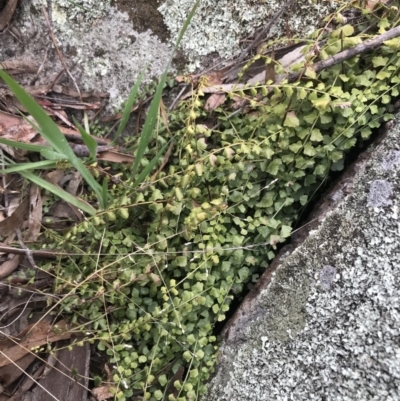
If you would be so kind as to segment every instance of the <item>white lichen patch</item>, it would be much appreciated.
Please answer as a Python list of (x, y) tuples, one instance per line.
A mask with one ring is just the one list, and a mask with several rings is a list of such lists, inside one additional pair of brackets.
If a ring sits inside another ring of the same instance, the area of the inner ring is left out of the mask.
[(110, 8), (111, 0), (52, 0), (53, 7), (58, 8), (63, 8), (68, 15), (69, 18), (78, 18), (82, 21), (97, 19), (106, 16)]
[[(108, 92), (110, 96), (110, 109), (118, 108), (127, 98), (131, 89), (140, 73), (146, 69), (143, 83), (149, 83), (151, 79), (157, 78), (163, 73), (171, 54), (171, 47), (167, 44), (163, 43), (150, 31), (140, 33), (135, 30), (129, 16), (110, 5), (110, 0), (53, 0), (51, 9), (47, 8), (52, 22), (52, 28), (59, 46), (65, 59), (81, 90), (96, 90), (100, 92)], [(39, 66), (46, 58), (46, 53), (51, 49), (47, 57), (47, 61), (37, 83), (50, 83), (52, 78), (62, 67), (52, 46), (49, 33), (42, 14), (42, 0), (30, 0), (21, 4), (18, 26), (26, 40), (23, 57), (31, 60)], [(2, 58), (2, 53), (0, 48), (0, 61)], [(16, 51), (21, 51), (16, 46)]]
[[(182, 44), (183, 48), (192, 62), (191, 68), (199, 67), (201, 58), (209, 53), (218, 52), (221, 57), (229, 57), (239, 49), (239, 41), (259, 27), (267, 23), (270, 17), (280, 9), (287, 2), (276, 0), (202, 0), (184, 38)], [(291, 36), (304, 36), (312, 32), (324, 17), (337, 8), (338, 3), (330, 0), (297, 0), (288, 13), (274, 24), (270, 32), (272, 37), (278, 37), (288, 34), (288, 28)], [(172, 33), (172, 40), (176, 38), (195, 2), (194, 0), (167, 0), (158, 8), (164, 17), (165, 22)]]
[[(382, 145), (356, 179), (353, 192), (334, 211), (329, 213), (319, 229), (312, 233), (308, 239), (287, 258), (276, 272), (270, 285), (259, 294), (258, 305), (265, 312), (244, 328), (247, 340), (243, 343), (225, 342), (222, 351), (222, 361), (204, 399), (208, 401), (284, 401), (288, 400), (305, 401), (367, 400), (382, 401), (399, 401), (400, 397), (400, 247), (399, 215), (400, 166), (394, 162), (389, 171), (381, 160), (393, 159), (394, 152), (398, 152), (400, 129), (395, 127), (385, 139)], [(373, 193), (373, 207), (369, 207), (371, 202), (371, 189)], [(380, 190), (382, 197), (377, 195)]]

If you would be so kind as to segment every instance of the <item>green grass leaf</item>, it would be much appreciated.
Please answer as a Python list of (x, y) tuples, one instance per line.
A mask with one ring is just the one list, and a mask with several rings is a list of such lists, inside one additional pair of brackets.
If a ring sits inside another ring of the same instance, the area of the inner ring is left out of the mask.
[(23, 177), (39, 186), (40, 187), (54, 194), (65, 201), (75, 206), (85, 212), (91, 215), (96, 215), (96, 210), (92, 206), (85, 202), (77, 198), (65, 191), (61, 188), (55, 185), (36, 175), (30, 171), (20, 171), (20, 173)]
[(135, 102), (138, 97), (139, 88), (141, 83), (143, 79), (144, 74), (147, 67), (145, 67), (145, 68), (139, 76), (134, 86), (131, 91), (127, 100), (123, 111), (123, 115), (117, 131), (112, 142), (112, 143), (116, 143), (115, 142), (122, 132), (123, 130), (126, 126), (127, 125), (132, 108)]
[(145, 179), (151, 172), (156, 165), (159, 159), (160, 159), (168, 145), (169, 144), (165, 144), (156, 155), (146, 166), (136, 179), (133, 186), (135, 187), (141, 184)]
[(135, 161), (132, 168), (132, 179), (134, 179), (139, 167), (141, 160), (152, 137), (157, 120), (159, 107), (163, 91), (167, 78), (167, 74), (175, 52), (178, 47), (189, 24), (199, 4), (199, 0), (198, 0), (193, 7), (187, 18), (183, 27), (181, 30), (176, 43), (165, 70), (161, 78), (150, 106), (142, 131), (135, 157)]
[(54, 168), (56, 167), (56, 163), (54, 161), (50, 160), (46, 160), (42, 161), (29, 163), (26, 163), (16, 164), (6, 169), (2, 169), (0, 170), (0, 174), (5, 174), (24, 171), (29, 170), (41, 169), (46, 168)]
[(75, 125), (78, 129), (82, 137), (83, 142), (84, 142), (88, 149), (90, 154), (90, 158), (95, 159), (97, 154), (97, 143), (89, 134), (79, 123), (73, 115), (72, 117)]
[(34, 99), (13, 79), (6, 73), (0, 70), (0, 76), (9, 87), (20, 102), (36, 121), (42, 131), (40, 133), (44, 138), (53, 148), (57, 152), (64, 155), (67, 160), (79, 171), (83, 178), (94, 191), (97, 195), (102, 208), (106, 208), (106, 199), (104, 199), (101, 187), (73, 151), (65, 137), (60, 131), (58, 127), (54, 122)]
[(14, 148), (25, 150), (29, 151), (40, 152), (45, 149), (51, 149), (51, 147), (47, 146), (37, 145), (33, 144), (29, 144), (11, 140), (0, 138), (0, 143)]

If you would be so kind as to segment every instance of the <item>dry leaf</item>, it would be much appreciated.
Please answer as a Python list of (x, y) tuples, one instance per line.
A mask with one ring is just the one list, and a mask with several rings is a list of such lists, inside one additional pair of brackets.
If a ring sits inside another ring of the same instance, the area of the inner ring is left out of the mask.
[(97, 159), (100, 160), (113, 162), (122, 163), (133, 163), (134, 159), (133, 156), (115, 151), (113, 150), (107, 150), (109, 151), (102, 152), (98, 154)]
[(174, 79), (179, 83), (190, 83), (194, 86), (197, 86), (198, 82), (198, 76), (197, 76), (194, 74), (190, 74), (188, 75), (178, 76)]
[[(44, 321), (28, 326), (23, 332), (16, 336), (16, 338), (23, 338), (19, 343), (5, 349), (4, 346), (4, 340), (0, 342), (0, 367), (9, 365), (9, 364), (17, 361), (25, 355), (31, 352), (32, 349), (45, 344), (61, 340), (69, 339), (72, 333), (68, 331), (69, 327), (65, 321), (61, 321), (54, 325)], [(6, 341), (9, 345), (9, 340)]]
[(50, 172), (45, 175), (45, 179), (49, 182), (55, 185), (58, 185), (63, 178), (64, 176), (64, 171), (62, 170), (55, 170)]
[(41, 196), (40, 189), (36, 184), (31, 184), (30, 191), (30, 209), (28, 221), (28, 233), (26, 239), (28, 241), (36, 241), (39, 236), (41, 227), (42, 215), (42, 201)]
[(49, 216), (58, 218), (59, 219), (66, 219), (74, 221), (82, 221), (83, 219), (82, 213), (79, 212), (79, 209), (63, 201), (56, 201), (51, 207), (48, 213), (50, 215), (46, 217), (48, 219)]
[(206, 111), (210, 112), (214, 110), (224, 103), (226, 99), (226, 95), (224, 93), (220, 94), (219, 93), (215, 93), (211, 95), (207, 100), (204, 107)]
[(210, 154), (209, 156), (210, 164), (214, 167), (215, 167), (217, 159), (217, 158), (214, 154)]
[(7, 260), (0, 265), (0, 279), (2, 279), (8, 277), (19, 265), (20, 259), (20, 255), (13, 255), (12, 259)]
[[(11, 60), (6, 60), (1, 62), (1, 67), (0, 69), (8, 71), (8, 73), (14, 75), (14, 74), (29, 73), (36, 73), (38, 69), (38, 66), (32, 61), (24, 59), (13, 59)], [(1, 27), (0, 30), (2, 30)]]
[(241, 108), (247, 103), (248, 99), (238, 96), (235, 95), (233, 98), (233, 102), (232, 107), (233, 110), (237, 110)]
[[(15, 116), (11, 114), (0, 111), (0, 137), (6, 139), (12, 140), (24, 143), (29, 143), (47, 145), (46, 141), (36, 132), (32, 126), (20, 117)], [(61, 126), (57, 126), (68, 140), (73, 141), (78, 141), (83, 142), (81, 134), (77, 130)], [(100, 145), (107, 145), (111, 140), (91, 136)]]
[(79, 172), (75, 172), (66, 176), (61, 180), (61, 184), (59, 185), (63, 186), (68, 181), (69, 181), (67, 186), (66, 189), (67, 192), (74, 196), (77, 196), (78, 189), (82, 181), (82, 177), (80, 173)]
[(39, 136), (30, 124), (26, 122), (21, 118), (11, 115), (11, 114), (0, 111), (0, 137), (6, 139), (26, 143), (32, 143), (33, 139)]
[(365, 7), (366, 10), (371, 11), (375, 8), (376, 5), (380, 3), (382, 4), (386, 4), (388, 0), (368, 0)]
[(95, 388), (92, 391), (93, 396), (97, 399), (95, 400), (101, 401), (114, 397), (114, 393), (113, 395), (110, 391), (111, 386), (103, 386)]
[(207, 86), (216, 85), (222, 84), (223, 80), (223, 77), (226, 69), (222, 69), (224, 70), (217, 71), (212, 73), (206, 77)]
[(28, 214), (29, 208), (29, 198), (25, 197), (24, 199), (10, 216), (0, 222), (0, 236), (7, 236), (12, 233), (16, 230), (20, 228)]

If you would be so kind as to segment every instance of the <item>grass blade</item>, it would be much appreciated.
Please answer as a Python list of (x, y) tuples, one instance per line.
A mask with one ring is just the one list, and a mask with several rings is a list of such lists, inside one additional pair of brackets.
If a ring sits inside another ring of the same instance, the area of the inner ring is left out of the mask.
[(6, 139), (0, 138), (0, 143), (14, 148), (25, 150), (29, 151), (40, 152), (44, 149), (51, 149), (51, 147), (47, 146), (38, 145), (25, 143)]
[(2, 169), (0, 170), (0, 174), (5, 174), (24, 171), (27, 170), (31, 170), (47, 168), (54, 168), (56, 167), (56, 163), (54, 161), (50, 160), (45, 160), (43, 161), (17, 164), (7, 168), (8, 169)]
[(116, 143), (115, 142), (122, 132), (123, 130), (126, 126), (128, 122), (133, 105), (138, 97), (138, 93), (140, 85), (143, 79), (144, 74), (147, 67), (145, 67), (145, 68), (141, 73), (137, 79), (137, 80), (134, 86), (131, 91), (126, 103), (123, 111), (123, 115), (117, 131), (112, 142), (112, 143)]
[(144, 180), (151, 172), (156, 165), (159, 159), (160, 159), (168, 145), (169, 144), (165, 144), (160, 150), (157, 154), (148, 164), (139, 175), (133, 185), (135, 187), (141, 184)]
[(98, 197), (102, 208), (106, 208), (106, 199), (103, 198), (102, 189), (98, 182), (94, 178), (79, 159), (75, 155), (68, 142), (57, 126), (54, 122), (31, 96), (15, 81), (6, 73), (0, 70), (0, 76), (9, 87), (20, 102), (37, 122), (41, 129), (40, 133), (49, 144), (59, 153), (65, 155), (65, 157), (80, 173), (89, 186), (93, 189)]
[(90, 157), (95, 160), (97, 153), (97, 143), (88, 133), (79, 123), (73, 115), (72, 117), (75, 125), (78, 129), (82, 137), (83, 142), (84, 142), (88, 149), (90, 153)]
[(199, 4), (199, 0), (198, 0), (193, 7), (186, 20), (183, 27), (180, 32), (179, 36), (169, 60), (166, 69), (162, 75), (149, 109), (142, 131), (135, 157), (135, 161), (132, 168), (132, 179), (134, 179), (140, 164), (141, 160), (150, 141), (156, 124), (160, 102), (167, 77), (167, 74), (175, 52), (178, 47), (189, 24)]
[(83, 211), (91, 215), (95, 215), (96, 211), (91, 205), (79, 199), (65, 191), (61, 188), (51, 183), (29, 171), (21, 171), (20, 173), (23, 177), (57, 196), (63, 200), (77, 207)]
[(50, 149), (42, 149), (40, 152), (43, 157), (49, 160), (56, 161), (66, 160), (65, 156), (61, 154)]

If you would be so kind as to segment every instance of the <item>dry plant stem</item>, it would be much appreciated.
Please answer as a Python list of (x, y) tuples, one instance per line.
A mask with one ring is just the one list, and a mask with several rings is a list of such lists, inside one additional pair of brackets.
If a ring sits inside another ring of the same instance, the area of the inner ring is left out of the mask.
[(21, 247), (25, 252), (25, 254), (30, 263), (33, 268), (37, 269), (37, 266), (33, 258), (32, 251), (25, 245), (23, 241), (22, 236), (20, 229), (17, 229), (16, 231), (19, 242)]
[(11, 20), (16, 8), (17, 4), (18, 4), (18, 0), (8, 0), (8, 1), (5, 7), (0, 14), (0, 32), (4, 30), (8, 25)]
[(168, 109), (170, 111), (174, 110), (177, 103), (185, 91), (188, 85), (187, 84), (183, 86), (183, 87), (177, 96), (172, 103)]
[[(233, 55), (230, 59), (233, 59), (238, 56), (238, 58), (225, 66), (227, 67), (231, 67), (241, 62), (253, 48), (258, 46), (261, 42), (264, 35), (270, 30), (273, 25), (280, 17), (287, 8), (292, 5), (293, 1), (287, 3), (271, 17), (267, 24), (261, 31), (257, 36), (251, 43), (251, 44), (241, 51)], [(226, 63), (229, 59), (220, 62), (196, 75), (196, 77), (200, 77), (210, 71), (214, 70), (218, 67)]]
[[(343, 51), (325, 60), (316, 63), (312, 67), (315, 72), (319, 72), (325, 69), (342, 62), (352, 57), (370, 50), (372, 50), (379, 46), (383, 44), (383, 42), (394, 38), (400, 36), (400, 25), (399, 27), (394, 28), (375, 38), (367, 40), (352, 48)], [(298, 73), (293, 73), (289, 74), (287, 78), (289, 82), (293, 82), (300, 78), (304, 74), (304, 70)]]
[(172, 151), (174, 144), (174, 143), (172, 140), (169, 146), (161, 164), (158, 170), (154, 174), (151, 178), (151, 181), (153, 181), (157, 178), (158, 174), (162, 171), (168, 161)]
[(19, 315), (10, 323), (4, 326), (1, 326), (0, 329), (4, 329), (10, 327), (12, 325), (22, 316), (26, 309), (29, 304), (30, 301), (35, 294), (36, 293), (32, 293), (29, 298), (27, 302), (25, 303), (23, 308)]
[[(36, 75), (29, 83), (30, 86), (33, 86), (38, 79), (39, 77), (39, 75), (42, 71), (47, 60), (48, 56), (48, 51), (50, 50), (50, 46), (48, 46), (45, 51), (45, 55), (44, 56), (41, 64), (38, 69), (36, 73)], [(65, 70), (61, 70), (62, 72)]]
[(257, 47), (262, 41), (263, 40), (263, 36), (268, 33), (273, 25), (282, 15), (285, 10), (293, 4), (294, 0), (292, 0), (283, 5), (281, 9), (276, 12), (270, 19), (266, 25), (258, 35), (252, 42), (249, 46), (245, 48), (240, 56), (234, 61), (238, 62), (242, 61), (246, 56), (252, 49)]
[(51, 24), (48, 13), (47, 12), (44, 6), (42, 6), (42, 11), (46, 20), (47, 25), (48, 25), (50, 36), (55, 47), (59, 59), (65, 70), (72, 80), (79, 94), (80, 99), (82, 102), (82, 97), (80, 91), (80, 90), (73, 76), (69, 70), (64, 58), (57, 44), (57, 42), (52, 29)]
[[(29, 250), (30, 253), (35, 256), (38, 257), (46, 258), (51, 259), (55, 259), (59, 257), (60, 256), (68, 256), (69, 254), (59, 251), (53, 251), (33, 250)], [(24, 249), (15, 248), (2, 244), (0, 244), (0, 252), (3, 253), (11, 253), (15, 254), (26, 255), (26, 250)]]
[[(316, 73), (340, 63), (352, 57), (376, 48), (383, 44), (383, 42), (394, 38), (400, 36), (400, 25), (399, 27), (394, 28), (375, 38), (367, 40), (352, 48), (343, 51), (325, 60), (318, 62), (311, 66)], [(301, 78), (304, 75), (305, 71), (304, 69), (297, 73), (290, 73), (285, 77), (282, 80), (286, 79), (289, 83), (294, 82)], [(224, 91), (218, 91), (218, 86), (215, 86), (215, 91), (210, 91), (210, 93), (215, 93), (222, 92), (220, 93), (238, 88), (238, 84), (231, 84), (229, 90), (228, 85), (224, 85)], [(248, 102), (247, 103), (227, 117), (229, 119), (244, 109)], [(219, 123), (211, 129), (217, 129), (221, 123)], [(273, 89), (268, 87), (268, 92), (271, 93)], [(205, 89), (202, 90), (206, 93)]]

